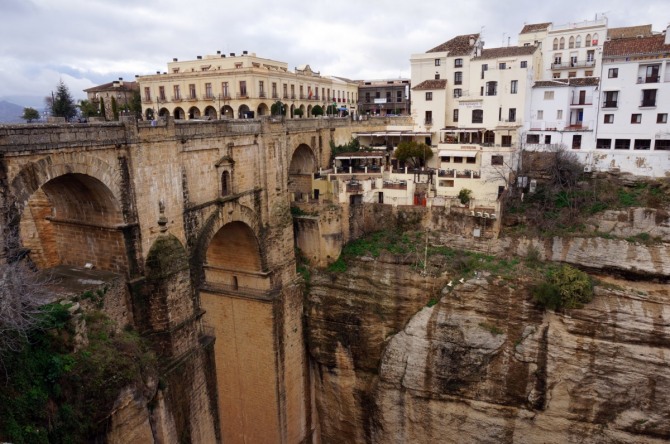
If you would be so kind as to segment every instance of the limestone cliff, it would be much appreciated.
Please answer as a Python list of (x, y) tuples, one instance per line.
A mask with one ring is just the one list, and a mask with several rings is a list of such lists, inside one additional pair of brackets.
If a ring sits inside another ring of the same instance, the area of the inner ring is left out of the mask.
[[(597, 285), (595, 300), (583, 308), (560, 313), (546, 312), (534, 305), (523, 277), (511, 278), (481, 271), (462, 283), (445, 275), (429, 278), (394, 256), (354, 260), (345, 274), (322, 272), (313, 276), (307, 306), (308, 342), (314, 369), (318, 412), (323, 443), (360, 442), (388, 443), (471, 442), (509, 443), (620, 442), (663, 442), (670, 438), (670, 369), (667, 356), (670, 345), (670, 293), (664, 285), (624, 281)], [(433, 298), (440, 300), (429, 308), (426, 303)]]

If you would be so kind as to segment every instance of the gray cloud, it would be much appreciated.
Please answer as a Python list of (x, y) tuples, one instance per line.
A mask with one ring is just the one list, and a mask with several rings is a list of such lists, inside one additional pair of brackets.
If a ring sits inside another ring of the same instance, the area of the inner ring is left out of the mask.
[(667, 26), (667, 0), (648, 0), (632, 9), (628, 1), (572, 0), (538, 3), (530, 0), (449, 2), (426, 0), (409, 4), (399, 0), (369, 2), (342, 0), (338, 2), (285, 0), (280, 2), (255, 0), (241, 2), (154, 0), (1, 0), (0, 5), (0, 98), (23, 96), (44, 97), (62, 77), (77, 98), (84, 97), (81, 89), (122, 77), (130, 80), (134, 75), (165, 71), (167, 62), (174, 58), (187, 59), (221, 50), (226, 53), (247, 50), (264, 57), (285, 61), (292, 67), (306, 63), (322, 73), (355, 79), (409, 76), (409, 58), (411, 54), (425, 51), (458, 34), (483, 32), (487, 48), (515, 43), (523, 24), (550, 21), (559, 24), (593, 19), (595, 15), (605, 13), (611, 26), (650, 24), (659, 32)]

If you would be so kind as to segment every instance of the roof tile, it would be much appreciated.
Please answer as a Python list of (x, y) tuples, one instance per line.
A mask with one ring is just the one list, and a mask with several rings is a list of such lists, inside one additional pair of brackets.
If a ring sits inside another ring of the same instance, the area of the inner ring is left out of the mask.
[(661, 34), (649, 37), (641, 38), (623, 38), (608, 41), (604, 43), (603, 57), (627, 56), (641, 54), (670, 54), (670, 45), (665, 44), (665, 36)]
[(545, 22), (547, 23), (527, 24), (526, 24), (519, 34), (523, 34), (530, 33), (545, 30), (553, 23), (550, 22)]
[(460, 35), (455, 37), (448, 41), (443, 43), (432, 49), (427, 51), (427, 53), (440, 52), (448, 52), (450, 56), (468, 55), (472, 53), (474, 49), (474, 46), (470, 45), (470, 38), (473, 37), (475, 41), (479, 38), (479, 34), (468, 34), (466, 35)]
[(412, 90), (434, 90), (445, 89), (447, 84), (447, 79), (429, 79), (431, 80), (426, 80), (413, 87)]

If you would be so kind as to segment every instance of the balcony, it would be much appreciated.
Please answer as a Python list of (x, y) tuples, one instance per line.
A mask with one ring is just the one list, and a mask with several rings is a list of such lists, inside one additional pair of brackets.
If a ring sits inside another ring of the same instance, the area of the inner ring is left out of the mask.
[(605, 101), (603, 104), (603, 108), (617, 108), (618, 104), (618, 101)]
[(348, 183), (346, 183), (346, 192), (349, 193), (360, 193), (363, 191), (363, 187), (361, 183), (356, 181), (352, 181)]
[(262, 92), (259, 92), (259, 98), (266, 98), (266, 93), (264, 91), (260, 91)]
[(656, 107), (656, 100), (654, 99), (649, 99), (647, 100), (643, 100), (641, 103), (640, 107)]
[(277, 94), (278, 93), (272, 93), (272, 97), (273, 99), (277, 99), (279, 98)]
[(172, 96), (171, 101), (174, 102), (180, 102), (182, 101), (182, 97), (179, 95), (174, 95), (176, 96)]
[(299, 99), (301, 100), (305, 100), (306, 98), (306, 96), (305, 95), (301, 93), (300, 95), (299, 93)]
[(432, 126), (433, 122), (433, 119), (431, 118), (428, 118), (424, 119), (424, 125), (427, 126)]
[(192, 94), (188, 96), (187, 100), (190, 101), (196, 101), (198, 100), (198, 96), (196, 94)]
[(225, 92), (218, 95), (218, 98), (222, 100), (231, 100), (231, 97), (229, 93), (227, 92)]
[(384, 180), (383, 183), (383, 188), (385, 189), (406, 190), (407, 188), (407, 182), (403, 180), (397, 181), (390, 181)]
[(578, 61), (562, 63), (551, 63), (551, 69), (556, 70), (566, 69), (587, 68), (591, 68), (595, 67), (595, 61), (585, 60), (587, 61)]
[(290, 96), (290, 99), (295, 100), (296, 98), (296, 96), (293, 92)]
[(213, 94), (210, 92), (208, 93), (206, 93), (204, 97), (205, 100), (213, 100), (215, 98)]
[(651, 76), (647, 77), (638, 77), (637, 82), (637, 84), (656, 83), (660, 83), (660, 76)]
[(145, 97), (142, 99), (142, 103), (152, 103), (152, 101), (151, 97)]
[(571, 106), (580, 105), (592, 105), (593, 101), (593, 97), (591, 96), (586, 96), (584, 97), (573, 97), (570, 104)]
[(249, 97), (246, 91), (245, 91), (238, 93), (236, 97), (238, 98), (236, 99), (248, 99)]

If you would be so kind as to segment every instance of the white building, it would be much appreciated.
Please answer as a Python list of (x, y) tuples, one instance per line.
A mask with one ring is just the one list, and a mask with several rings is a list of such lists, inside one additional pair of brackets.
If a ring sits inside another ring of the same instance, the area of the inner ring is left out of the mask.
[(596, 141), (597, 161), (596, 168), (601, 169), (613, 168), (639, 175), (646, 175), (656, 177), (664, 177), (670, 168), (670, 126), (667, 121), (670, 110), (670, 34), (667, 29), (664, 34), (659, 34), (647, 37), (636, 37), (616, 39), (606, 42), (604, 47), (599, 115), (597, 120)]
[(592, 153), (595, 147), (595, 130), (598, 107), (598, 92), (599, 78), (593, 77), (537, 81), (533, 84), (530, 96), (530, 118), (524, 122), (525, 135), (524, 150), (551, 150), (561, 148), (571, 149), (577, 153), (581, 161), (587, 165), (592, 163)]

